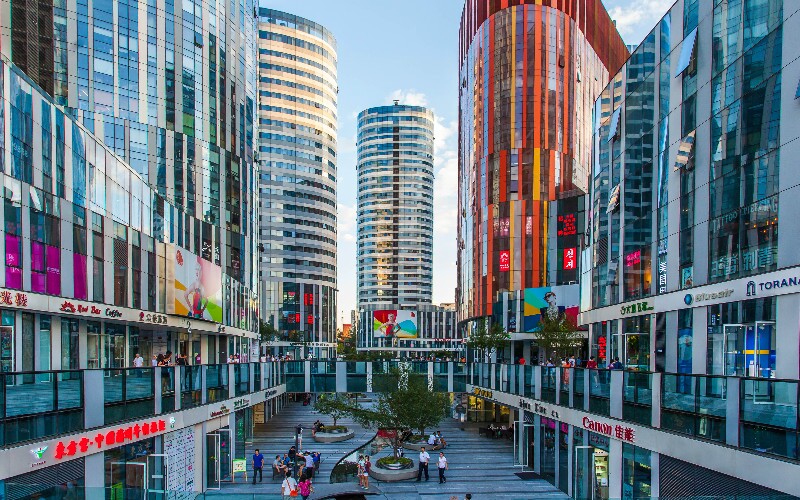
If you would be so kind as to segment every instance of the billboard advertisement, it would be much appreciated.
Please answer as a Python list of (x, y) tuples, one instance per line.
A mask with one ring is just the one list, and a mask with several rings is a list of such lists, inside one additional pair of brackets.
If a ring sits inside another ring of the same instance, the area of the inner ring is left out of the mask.
[(373, 329), (374, 337), (379, 338), (389, 338), (393, 337), (402, 338), (415, 338), (418, 336), (417, 323), (417, 314), (415, 310), (377, 310), (373, 312)]
[(174, 292), (175, 314), (222, 323), (222, 278), (221, 267), (203, 259), (189, 251), (176, 246), (174, 267), (175, 271)]
[(544, 314), (550, 321), (568, 321), (573, 325), (577, 325), (577, 319), (579, 311), (580, 297), (579, 284), (537, 288), (528, 288), (524, 290), (524, 307), (523, 311), (524, 317), (523, 326), (525, 332), (535, 332), (538, 328), (540, 322)]

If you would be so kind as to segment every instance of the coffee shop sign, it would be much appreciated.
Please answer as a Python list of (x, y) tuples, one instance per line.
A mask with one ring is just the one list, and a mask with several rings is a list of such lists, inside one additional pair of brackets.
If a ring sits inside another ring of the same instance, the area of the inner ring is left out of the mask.
[(633, 428), (617, 424), (614, 425), (607, 423), (594, 420), (588, 417), (583, 417), (582, 422), (582, 426), (590, 431), (623, 441), (631, 443), (635, 443), (635, 431)]
[(493, 392), (488, 390), (482, 389), (476, 387), (472, 390), (474, 395), (490, 399), (493, 398)]

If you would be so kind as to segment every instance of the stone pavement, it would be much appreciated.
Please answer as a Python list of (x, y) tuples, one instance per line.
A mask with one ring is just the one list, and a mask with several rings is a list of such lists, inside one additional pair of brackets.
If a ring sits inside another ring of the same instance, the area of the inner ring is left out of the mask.
[[(568, 499), (566, 495), (544, 480), (522, 480), (514, 474), (521, 469), (512, 465), (513, 445), (510, 440), (495, 439), (479, 436), (475, 425), (465, 425), (449, 417), (438, 426), (448, 443), (445, 454), (450, 464), (446, 484), (439, 484), (435, 460), (439, 453), (431, 453), (430, 480), (426, 482), (407, 481), (394, 483), (386, 483), (370, 479), (369, 499), (412, 499), (449, 500), (454, 496), (461, 500), (468, 491), (474, 499)], [(316, 499), (346, 490), (363, 493), (354, 479), (352, 484), (329, 484), (332, 468), (340, 458), (369, 441), (375, 434), (374, 430), (366, 430), (346, 418), (341, 423), (356, 431), (356, 436), (351, 440), (339, 443), (323, 444), (314, 442), (309, 431), (304, 432), (303, 449), (322, 452), (323, 461), (314, 483), (316, 492), (309, 498)], [(248, 458), (252, 453), (252, 447), (259, 447), (270, 464), (277, 453), (283, 454), (294, 442), (292, 436), (294, 427), (299, 421), (307, 430), (319, 416), (299, 403), (291, 403), (255, 434), (253, 445), (248, 444)], [(271, 480), (270, 474), (265, 476), (264, 483), (254, 485), (241, 483), (225, 484), (220, 492), (207, 492), (208, 495), (255, 496), (255, 500), (260, 500), (259, 496), (279, 494), (280, 479)], [(417, 452), (407, 451), (406, 456), (417, 462)], [(391, 452), (387, 452), (372, 458), (374, 462), (381, 456)]]

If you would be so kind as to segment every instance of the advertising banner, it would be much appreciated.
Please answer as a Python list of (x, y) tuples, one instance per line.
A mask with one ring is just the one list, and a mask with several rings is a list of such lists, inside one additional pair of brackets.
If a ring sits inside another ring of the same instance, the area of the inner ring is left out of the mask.
[(525, 332), (533, 332), (537, 330), (542, 316), (547, 314), (547, 318), (553, 321), (568, 321), (573, 325), (577, 325), (577, 317), (579, 312), (580, 296), (579, 285), (570, 285), (536, 288), (528, 288), (524, 290), (524, 307), (523, 311), (524, 317), (523, 326)]
[(176, 247), (174, 267), (175, 271), (174, 290), (175, 314), (222, 323), (222, 282), (221, 267), (203, 259), (183, 248)]
[(374, 337), (379, 338), (389, 338), (393, 337), (402, 338), (415, 338), (418, 336), (417, 323), (417, 314), (416, 310), (376, 310), (373, 314), (373, 327)]

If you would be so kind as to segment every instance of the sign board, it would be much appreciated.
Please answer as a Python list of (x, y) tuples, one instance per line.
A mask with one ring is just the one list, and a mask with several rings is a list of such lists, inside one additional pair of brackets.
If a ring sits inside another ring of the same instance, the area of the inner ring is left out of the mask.
[(245, 459), (234, 459), (233, 462), (233, 471), (234, 473), (241, 472), (246, 472), (247, 467), (247, 463)]

